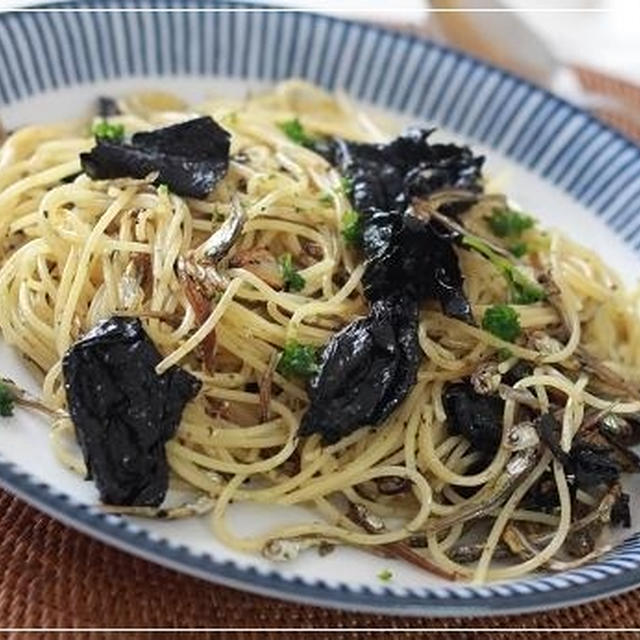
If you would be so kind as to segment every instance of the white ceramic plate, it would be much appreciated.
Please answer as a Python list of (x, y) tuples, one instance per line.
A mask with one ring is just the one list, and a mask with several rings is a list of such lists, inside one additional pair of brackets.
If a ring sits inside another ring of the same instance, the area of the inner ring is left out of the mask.
[[(239, 94), (290, 76), (303, 77), (329, 88), (342, 88), (365, 104), (397, 113), (401, 120), (434, 123), (488, 155), (488, 172), (505, 176), (510, 195), (548, 225), (564, 229), (576, 240), (597, 250), (632, 282), (637, 272), (640, 219), (640, 149), (585, 114), (519, 79), (445, 48), (380, 29), (309, 14), (249, 12), (198, 13), (196, 2), (164, 2), (174, 12), (85, 12), (83, 3), (65, 3), (75, 11), (0, 14), (0, 116), (7, 127), (66, 118), (81, 114), (98, 95), (119, 95), (144, 86), (168, 88), (195, 100), (211, 93)], [(48, 513), (100, 539), (157, 562), (212, 581), (285, 598), (345, 608), (425, 615), (479, 615), (556, 607), (618, 592), (640, 584), (640, 540), (628, 529), (618, 547), (601, 561), (574, 571), (479, 587), (447, 583), (403, 564), (342, 547), (323, 559), (309, 552), (290, 564), (276, 566), (259, 557), (232, 552), (213, 539), (205, 518), (168, 522), (106, 516), (96, 509), (96, 489), (59, 465), (49, 446), (46, 423), (23, 412), (3, 423), (0, 435), (0, 483)], [(303, 509), (238, 504), (231, 509), (232, 525), (248, 535), (280, 522), (311, 516)], [(0, 342), (1, 371), (36, 391), (34, 382), (16, 353)], [(393, 573), (392, 583), (382, 584), (376, 574), (388, 567)], [(634, 521), (640, 526), (640, 502), (632, 491)]]

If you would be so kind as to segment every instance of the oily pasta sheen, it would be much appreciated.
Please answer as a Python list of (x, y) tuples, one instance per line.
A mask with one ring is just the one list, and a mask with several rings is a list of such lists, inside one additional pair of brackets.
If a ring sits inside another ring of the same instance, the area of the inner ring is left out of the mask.
[[(429, 301), (420, 310), (419, 340), (423, 355), (417, 382), (399, 408), (375, 428), (362, 428), (327, 447), (318, 435), (299, 439), (297, 432), (308, 401), (303, 380), (285, 377), (276, 366), (281, 352), (290, 341), (321, 348), (344, 325), (368, 311), (360, 282), (365, 268), (357, 252), (345, 244), (340, 229), (350, 205), (338, 172), (315, 152), (289, 139), (278, 125), (295, 117), (311, 132), (365, 142), (387, 141), (396, 133), (389, 122), (374, 120), (344, 99), (292, 80), (266, 93), (237, 100), (216, 97), (194, 107), (164, 93), (142, 93), (119, 100), (121, 114), (110, 118), (131, 134), (209, 114), (232, 135), (229, 172), (207, 199), (181, 198), (149, 179), (92, 180), (81, 171), (79, 156), (94, 144), (88, 119), (59, 125), (28, 125), (8, 136), (0, 150), (0, 320), (3, 338), (21, 352), (42, 376), (42, 402), (57, 412), (52, 420), (53, 445), (61, 462), (81, 475), (87, 470), (74, 445), (74, 427), (66, 414), (61, 359), (70, 346), (101, 320), (114, 315), (138, 316), (163, 357), (158, 373), (178, 363), (202, 380), (202, 391), (184, 412), (179, 430), (166, 447), (173, 487), (194, 497), (169, 515), (178, 517), (207, 512), (215, 536), (233, 549), (288, 557), (306, 546), (348, 544), (394, 551), (401, 542), (438, 572), (477, 581), (503, 579), (574, 562), (561, 552), (574, 523), (602, 497), (570, 490), (568, 472), (550, 450), (543, 450), (521, 481), (477, 519), (454, 520), (469, 504), (498, 494), (513, 452), (506, 443), (524, 401), (535, 404), (541, 412), (559, 408), (560, 445), (566, 453), (586, 416), (605, 411), (623, 417), (640, 413), (640, 401), (631, 393), (618, 396), (575, 358), (583, 350), (628, 386), (639, 384), (640, 330), (637, 293), (629, 291), (599, 257), (554, 231), (528, 231), (538, 250), (522, 259), (523, 270), (547, 274), (553, 294), (542, 302), (514, 305), (525, 339), (509, 344), (481, 327), (444, 316), (438, 305)], [(505, 394), (501, 446), (487, 462), (465, 437), (448, 429), (443, 395), (448, 384), (471, 377), (484, 363), (493, 362), (497, 375), (505, 376), (520, 360), (532, 366)], [(248, 216), (240, 238), (217, 268), (228, 279), (203, 318), (196, 311), (175, 265), (219, 229), (232, 211), (234, 197)], [(312, 505), (316, 518), (247, 538), (232, 529), (226, 516), (230, 503), (243, 501), (282, 505)], [(508, 285), (490, 262), (476, 252), (457, 250), (474, 316), (479, 320), (490, 306), (505, 300)], [(284, 253), (295, 257), (305, 284), (299, 291), (286, 291), (265, 274)], [(490, 181), (484, 197), (463, 216), (466, 229), (486, 236), (485, 220), (494, 203)], [(557, 502), (552, 509), (538, 509), (522, 500), (543, 475), (556, 487)], [(505, 532), (518, 530), (537, 536), (533, 549), (498, 560), (494, 556), (505, 544)], [(468, 563), (453, 552), (477, 529), (482, 532), (483, 546)], [(364, 523), (348, 516), (348, 506), (358, 504), (368, 515)], [(391, 478), (403, 491), (382, 493), (379, 482)], [(144, 507), (119, 510), (145, 515)], [(451, 517), (450, 526), (433, 526)], [(418, 535), (423, 544), (408, 546)]]

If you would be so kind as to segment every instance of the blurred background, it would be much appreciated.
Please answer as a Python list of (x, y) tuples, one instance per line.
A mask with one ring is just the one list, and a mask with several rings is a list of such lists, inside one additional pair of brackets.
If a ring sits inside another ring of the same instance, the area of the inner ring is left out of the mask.
[[(640, 0), (256, 0), (256, 4), (307, 10), (377, 23), (445, 43), (514, 72), (591, 112), (635, 140), (640, 142)], [(0, 10), (39, 4), (34, 0), (0, 0)], [(162, 10), (161, 0), (149, 0), (145, 6)], [(132, 10), (145, 10), (144, 6), (131, 2)], [(93, 10), (100, 10), (101, 0), (94, 0)], [(212, 0), (211, 7), (221, 6)], [(125, 7), (128, 0), (121, 0)]]
[[(517, 18), (525, 24), (538, 36), (547, 43), (551, 50), (562, 60), (591, 66), (640, 84), (640, 0), (460, 0), (456, 1), (430, 0), (284, 0), (273, 4), (296, 6), (316, 10), (320, 8), (328, 13), (340, 13), (347, 12), (356, 18), (403, 25), (434, 35), (438, 33), (433, 13), (426, 12), (424, 8), (467, 9), (469, 18), (474, 10), (503, 8), (515, 10)], [(473, 16), (484, 22), (497, 21), (497, 15)], [(503, 38), (510, 40), (509, 32), (503, 32)]]
[(377, 22), (449, 44), (519, 74), (592, 112), (630, 136), (640, 140), (640, 0), (325, 0), (267, 0), (271, 5), (283, 5), (337, 14), (371, 22)]

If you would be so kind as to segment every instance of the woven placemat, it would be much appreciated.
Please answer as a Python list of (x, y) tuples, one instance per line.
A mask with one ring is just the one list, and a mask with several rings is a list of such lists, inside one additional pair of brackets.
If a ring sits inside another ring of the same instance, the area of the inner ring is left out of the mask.
[[(468, 629), (462, 637), (500, 640), (515, 636), (499, 629), (640, 628), (640, 590), (616, 597), (560, 611), (547, 611), (531, 615), (469, 619), (405, 618), (353, 613), (294, 604), (244, 593), (182, 575), (109, 547), (61, 524), (7, 493), (0, 491), (0, 626), (7, 628), (239, 628), (247, 630), (234, 634), (228, 632), (215, 637), (269, 638), (314, 637), (336, 640), (343, 638), (407, 638), (406, 630), (419, 628)], [(345, 632), (318, 635), (268, 632), (277, 628), (321, 629), (338, 628)], [(52, 638), (99, 638), (102, 634), (65, 631), (46, 635)], [(442, 639), (454, 637), (450, 631), (429, 632), (428, 638)], [(585, 635), (577, 631), (567, 631), (557, 637), (577, 640)], [(121, 634), (128, 639), (143, 638), (145, 634), (128, 631)], [(37, 634), (7, 633), (6, 638), (23, 638)], [(546, 636), (543, 630), (526, 635), (533, 640)], [(383, 634), (373, 632), (375, 628), (397, 630)], [(490, 635), (478, 632), (474, 628), (492, 629)], [(613, 638), (612, 633), (588, 637)], [(372, 631), (349, 632), (363, 627)], [(178, 637), (173, 633), (166, 638)]]
[(586, 90), (613, 97), (620, 101), (619, 109), (601, 109), (594, 114), (610, 125), (636, 141), (640, 141), (640, 87), (628, 81), (598, 71), (591, 68), (574, 64), (573, 69), (577, 74), (583, 86)]

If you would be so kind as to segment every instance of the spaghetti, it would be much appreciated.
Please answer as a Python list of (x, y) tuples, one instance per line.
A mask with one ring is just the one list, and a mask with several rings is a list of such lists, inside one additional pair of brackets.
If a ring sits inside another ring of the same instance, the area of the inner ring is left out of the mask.
[[(640, 328), (637, 292), (629, 292), (599, 257), (556, 232), (545, 232), (532, 225), (515, 233), (528, 247), (517, 263), (521, 274), (547, 284), (546, 300), (513, 304), (520, 330), (517, 341), (505, 340), (484, 321), (482, 327), (445, 315), (438, 305), (428, 301), (419, 311), (418, 340), (423, 355), (415, 383), (402, 403), (376, 428), (360, 428), (325, 446), (319, 433), (300, 439), (298, 432), (308, 401), (304, 382), (277, 366), (289, 344), (322, 348), (343, 326), (368, 312), (362, 284), (365, 267), (357, 250), (344, 241), (344, 220), (352, 208), (341, 175), (321, 155), (288, 137), (280, 125), (295, 118), (312, 134), (365, 142), (386, 141), (386, 132), (349, 102), (294, 80), (246, 100), (213, 99), (192, 109), (175, 96), (145, 93), (119, 101), (121, 113), (108, 119), (131, 134), (209, 114), (232, 135), (229, 171), (207, 199), (180, 197), (149, 179), (118, 178), (94, 181), (81, 171), (79, 155), (93, 146), (86, 122), (24, 127), (7, 138), (0, 150), (0, 324), (4, 338), (26, 356), (43, 375), (42, 400), (53, 412), (53, 445), (62, 463), (82, 475), (86, 465), (73, 447), (74, 426), (66, 411), (61, 359), (70, 347), (101, 320), (118, 314), (138, 317), (163, 357), (158, 374), (179, 363), (202, 382), (202, 392), (187, 406), (177, 433), (166, 447), (174, 487), (190, 489), (196, 500), (162, 514), (180, 517), (209, 511), (214, 535), (229, 547), (282, 560), (310, 546), (348, 544), (403, 557), (446, 575), (481, 581), (510, 578), (539, 569), (567, 568), (606, 551), (606, 526), (620, 507), (620, 485), (616, 482), (576, 485), (581, 461), (567, 462), (578, 438), (588, 441), (594, 425), (631, 429), (640, 410)], [(452, 433), (448, 393), (461, 380), (473, 386), (474, 399), (483, 393), (503, 399), (497, 447), (488, 458), (465, 433)], [(247, 217), (238, 240), (216, 267), (225, 285), (204, 301), (177, 266), (233, 216), (239, 206)], [(230, 529), (226, 516), (231, 501), (286, 505), (311, 504), (321, 518), (247, 538)], [(474, 318), (480, 319), (508, 298), (510, 282), (484, 253), (457, 248), (457, 254)], [(487, 186), (459, 220), (468, 234), (507, 254), (511, 237), (486, 222), (506, 201)], [(560, 430), (550, 445), (538, 425), (541, 414), (551, 416)], [(158, 516), (158, 509), (124, 507), (118, 511)], [(588, 531), (592, 542), (576, 554), (573, 543)], [(294, 275), (283, 272), (282, 256), (289, 256)], [(485, 544), (473, 541), (480, 530)]]

